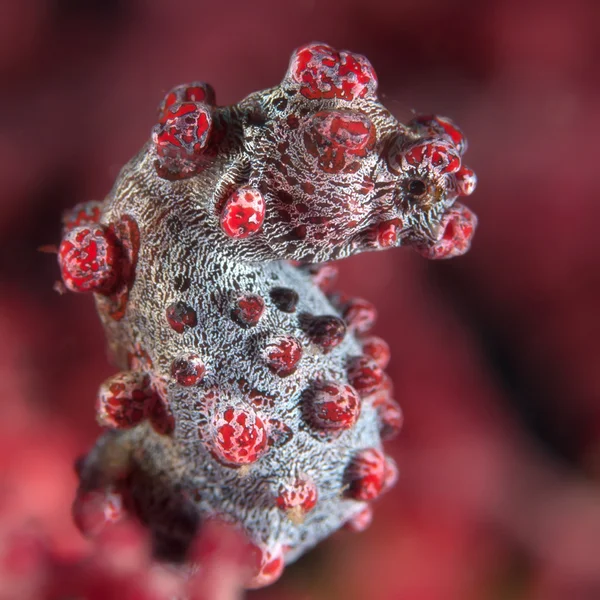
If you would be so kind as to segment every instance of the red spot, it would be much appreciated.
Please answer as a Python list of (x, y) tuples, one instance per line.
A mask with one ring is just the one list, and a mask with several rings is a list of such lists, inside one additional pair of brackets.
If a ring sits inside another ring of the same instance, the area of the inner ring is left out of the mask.
[(364, 531), (371, 525), (373, 518), (373, 511), (370, 506), (366, 506), (366, 507), (349, 519), (344, 525), (345, 529), (354, 533), (360, 533)]
[(217, 412), (213, 420), (213, 426), (215, 434), (212, 450), (216, 457), (231, 466), (240, 466), (254, 463), (268, 450), (268, 435), (263, 421), (251, 406), (229, 406)]
[(166, 319), (172, 329), (179, 333), (183, 333), (187, 327), (191, 328), (197, 326), (197, 318), (196, 311), (191, 307), (182, 301), (178, 301), (168, 306), (166, 310)]
[(308, 513), (314, 508), (317, 502), (318, 494), (316, 486), (313, 481), (304, 476), (300, 476), (291, 481), (281, 484), (275, 502), (279, 509), (286, 511), (295, 509), (299, 509), (303, 513)]
[(342, 315), (346, 323), (349, 330), (357, 334), (364, 334), (371, 330), (375, 324), (377, 317), (377, 312), (375, 306), (371, 303), (361, 298), (353, 298), (344, 303)]
[(159, 176), (169, 179), (177, 179), (190, 177), (196, 174), (203, 165), (206, 160), (204, 155), (208, 147), (210, 134), (212, 127), (212, 114), (210, 109), (206, 104), (195, 102), (183, 102), (170, 105), (161, 117), (153, 132), (153, 140), (158, 158), (157, 169)]
[(245, 328), (256, 326), (260, 320), (264, 312), (265, 306), (264, 300), (260, 296), (252, 294), (244, 294), (235, 301), (231, 314), (233, 320), (241, 326)]
[(311, 391), (310, 398), (310, 421), (315, 427), (326, 430), (343, 430), (351, 428), (358, 420), (361, 410), (360, 396), (352, 386), (340, 384), (332, 381), (317, 382)]
[(120, 248), (117, 240), (110, 230), (101, 225), (76, 227), (67, 232), (62, 241), (59, 248), (58, 257), (62, 278), (65, 285), (71, 292), (96, 292), (102, 294), (110, 294), (118, 283), (120, 275)]
[(320, 347), (327, 352), (338, 346), (344, 339), (346, 332), (346, 325), (343, 320), (335, 316), (324, 315), (322, 316), (312, 317), (308, 325), (306, 333), (312, 342)]
[(378, 390), (384, 379), (384, 373), (380, 366), (372, 359), (366, 356), (352, 358), (349, 362), (348, 369), (348, 376), (350, 384), (358, 391), (362, 398)]
[(205, 372), (205, 367), (203, 362), (199, 356), (195, 355), (186, 356), (180, 357), (173, 361), (171, 368), (171, 374), (178, 384), (187, 387), (199, 384), (203, 379)]
[(372, 500), (379, 496), (383, 489), (386, 473), (386, 463), (384, 455), (378, 450), (373, 448), (369, 448), (361, 451), (355, 455), (347, 471), (348, 485), (347, 495), (356, 500), (367, 501)]
[(365, 57), (345, 51), (338, 52), (326, 44), (311, 44), (300, 48), (293, 54), (287, 76), (294, 82), (300, 85), (300, 93), (307, 98), (314, 99), (338, 98), (350, 101), (370, 95), (374, 95), (377, 87), (377, 77), (370, 63)]
[(120, 429), (127, 429), (135, 426), (145, 419), (148, 405), (154, 401), (155, 393), (151, 386), (149, 375), (138, 371), (124, 371), (106, 380), (100, 387), (97, 398), (96, 409), (98, 422), (103, 426)]
[(303, 353), (301, 344), (297, 339), (291, 336), (279, 335), (268, 340), (262, 351), (262, 355), (265, 362), (274, 373), (282, 377), (289, 376), (295, 372)]
[(221, 226), (224, 232), (230, 237), (236, 239), (240, 239), (245, 238), (257, 233), (261, 229), (265, 214), (265, 202), (263, 197), (259, 191), (248, 187), (242, 187), (235, 191), (226, 201), (223, 208), (220, 219)]
[(365, 338), (361, 339), (362, 349), (364, 355), (374, 360), (381, 369), (385, 369), (389, 363), (390, 357), (391, 355), (389, 345), (381, 338), (377, 336), (370, 336)]

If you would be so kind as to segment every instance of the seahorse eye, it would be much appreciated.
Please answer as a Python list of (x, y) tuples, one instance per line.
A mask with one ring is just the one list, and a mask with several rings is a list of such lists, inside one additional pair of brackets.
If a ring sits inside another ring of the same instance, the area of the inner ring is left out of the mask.
[(423, 180), (419, 179), (410, 179), (407, 184), (407, 190), (412, 196), (417, 197), (421, 197), (426, 194), (428, 189), (428, 185)]

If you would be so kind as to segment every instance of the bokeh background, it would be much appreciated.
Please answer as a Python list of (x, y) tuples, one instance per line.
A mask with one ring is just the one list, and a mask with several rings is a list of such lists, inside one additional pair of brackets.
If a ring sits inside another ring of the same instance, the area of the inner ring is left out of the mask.
[[(481, 222), (470, 255), (432, 264), (406, 249), (366, 255), (340, 262), (342, 289), (376, 303), (380, 314), (375, 332), (389, 341), (393, 353), (390, 369), (406, 422), (402, 435), (387, 447), (402, 471), (399, 485), (379, 502), (372, 527), (363, 534), (338, 533), (291, 568), (274, 587), (246, 594), (249, 600), (598, 600), (600, 596), (600, 216), (600, 3), (593, 0), (321, 0), (265, 1), (21, 0), (3, 2), (0, 17), (0, 534), (21, 527), (39, 527), (56, 553), (71, 557), (90, 551), (69, 520), (76, 481), (71, 464), (97, 437), (93, 406), (97, 385), (115, 370), (106, 359), (103, 335), (90, 299), (55, 293), (52, 286), (58, 275), (55, 257), (37, 250), (59, 240), (61, 212), (79, 201), (104, 198), (120, 168), (146, 140), (163, 94), (175, 84), (198, 79), (212, 83), (222, 104), (235, 102), (254, 90), (275, 85), (284, 74), (291, 49), (314, 39), (367, 55), (379, 74), (381, 100), (402, 120), (414, 111), (452, 116), (470, 138), (467, 162), (478, 173), (480, 185), (468, 202)], [(15, 565), (0, 561), (0, 599), (7, 595), (6, 579)]]

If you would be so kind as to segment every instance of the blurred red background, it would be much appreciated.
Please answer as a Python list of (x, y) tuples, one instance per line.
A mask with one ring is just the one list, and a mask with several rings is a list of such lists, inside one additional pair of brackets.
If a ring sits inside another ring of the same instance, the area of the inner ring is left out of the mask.
[[(62, 211), (80, 201), (104, 198), (120, 168), (147, 139), (161, 96), (174, 84), (194, 80), (210, 81), (221, 104), (233, 103), (252, 91), (274, 85), (282, 78), (292, 49), (313, 39), (366, 54), (379, 74), (381, 100), (402, 120), (414, 111), (451, 116), (466, 133), (470, 144), (467, 162), (479, 174), (479, 187), (468, 203), (481, 219), (472, 249), (466, 257), (434, 264), (402, 250), (360, 256), (340, 263), (343, 289), (376, 303), (380, 316), (375, 332), (389, 341), (393, 353), (390, 369), (407, 422), (402, 435), (387, 448), (402, 470), (399, 485), (378, 503), (374, 523), (365, 534), (337, 534), (292, 567), (274, 587), (247, 594), (248, 599), (441, 600), (598, 600), (600, 593), (600, 265), (598, 172), (600, 123), (600, 6), (595, 0), (388, 0), (223, 1), (24, 0), (4, 3), (0, 23), (0, 167), (2, 176), (0, 214), (0, 340), (0, 536), (16, 526), (39, 526), (57, 552), (70, 557), (87, 549), (71, 522), (70, 505), (76, 484), (72, 463), (97, 437), (93, 406), (97, 385), (114, 370), (106, 360), (103, 334), (90, 299), (53, 292), (58, 270), (53, 256), (37, 252), (39, 246), (58, 242)], [(0, 598), (7, 591), (0, 574)]]

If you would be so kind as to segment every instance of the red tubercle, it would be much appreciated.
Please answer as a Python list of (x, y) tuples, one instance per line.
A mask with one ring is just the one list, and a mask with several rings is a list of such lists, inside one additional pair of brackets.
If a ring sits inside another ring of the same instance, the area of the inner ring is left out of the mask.
[(265, 302), (261, 296), (254, 294), (243, 294), (237, 298), (234, 302), (231, 314), (232, 319), (239, 325), (244, 328), (254, 327), (258, 324), (264, 313), (265, 307)]
[(355, 172), (356, 157), (364, 157), (374, 147), (376, 136), (376, 131), (374, 126), (367, 116), (357, 111), (338, 111), (332, 110), (319, 112), (312, 116), (306, 130), (304, 137), (304, 145), (308, 153), (317, 159), (318, 168), (327, 173)]
[(190, 546), (189, 553), (190, 564), (205, 566), (215, 561), (220, 562), (226, 557), (239, 566), (249, 566), (250, 556), (247, 537), (237, 523), (233, 523), (221, 513), (215, 512), (206, 516), (198, 533)]
[(471, 195), (475, 190), (477, 183), (477, 177), (473, 170), (463, 165), (456, 173), (455, 176), (459, 195), (464, 196)]
[(435, 242), (429, 245), (418, 245), (414, 247), (423, 257), (430, 259), (441, 259), (450, 258), (463, 255), (469, 250), (472, 238), (477, 225), (477, 218), (474, 213), (461, 204), (455, 203), (447, 212), (442, 221), (443, 233), (441, 238)]
[(230, 237), (236, 239), (242, 239), (254, 235), (260, 231), (264, 220), (266, 206), (265, 201), (261, 193), (256, 189), (249, 187), (241, 187), (234, 191), (226, 201), (221, 211), (220, 220), (221, 227), (225, 234)]
[(228, 515), (218, 512), (203, 516), (201, 526), (187, 553), (189, 565), (193, 565), (189, 572), (188, 584), (182, 598), (189, 600), (215, 600), (222, 597), (225, 589), (225, 595), (235, 597), (251, 578), (257, 574), (259, 563), (256, 558), (256, 552), (250, 544), (248, 536), (239, 523), (234, 523)]
[(72, 513), (74, 522), (78, 529), (87, 537), (94, 537), (98, 535), (108, 526), (116, 523), (123, 519), (125, 512), (122, 495), (112, 485), (102, 489), (86, 491), (80, 488), (72, 506)]
[(279, 287), (275, 287), (270, 290), (270, 298), (277, 308), (283, 312), (292, 313), (296, 311), (296, 307), (299, 300), (299, 294), (294, 290), (289, 288)]
[(326, 294), (329, 301), (338, 311), (342, 311), (346, 303), (350, 301), (352, 298), (349, 294), (340, 290), (336, 290), (331, 293)]
[(377, 319), (377, 311), (374, 305), (370, 302), (361, 298), (351, 298), (344, 302), (342, 309), (342, 316), (347, 325), (348, 330), (359, 335), (368, 333), (374, 326)]
[(311, 119), (311, 128), (320, 135), (332, 145), (342, 148), (346, 151), (363, 156), (366, 150), (372, 148), (375, 140), (375, 131), (373, 123), (366, 115), (358, 111), (347, 111), (332, 110), (317, 112)]
[(178, 301), (169, 305), (166, 310), (166, 318), (168, 323), (173, 330), (181, 334), (188, 328), (194, 328), (197, 324), (197, 315), (195, 310), (190, 306), (182, 301)]
[(102, 225), (84, 225), (67, 231), (59, 247), (58, 257), (62, 278), (67, 289), (74, 292), (94, 292), (106, 295), (111, 293), (118, 284), (121, 276), (121, 251), (119, 243), (114, 234), (110, 229)]
[(309, 99), (324, 99), (337, 98), (349, 101), (375, 94), (377, 86), (377, 79), (374, 69), (364, 56), (344, 51), (339, 52), (325, 44), (313, 43), (297, 49), (293, 54), (286, 77), (296, 84), (300, 85), (300, 94)]
[(154, 430), (161, 435), (170, 435), (175, 430), (175, 420), (172, 412), (167, 402), (159, 394), (155, 394), (151, 400), (146, 405), (146, 415)]
[(349, 429), (357, 422), (361, 411), (361, 403), (359, 395), (353, 387), (347, 384), (342, 384), (332, 381), (322, 381), (314, 384), (307, 399), (310, 404), (308, 412), (311, 424), (316, 428), (327, 431), (339, 431)]
[(169, 146), (189, 150), (196, 155), (202, 153), (205, 149), (212, 119), (210, 111), (199, 103), (193, 102), (183, 102), (169, 106), (159, 120), (160, 129), (156, 135), (157, 151), (160, 156), (166, 155), (170, 150)]
[(355, 533), (360, 533), (365, 531), (371, 525), (373, 518), (373, 509), (369, 506), (365, 506), (362, 510), (354, 515), (344, 524), (344, 528), (349, 531)]
[(347, 495), (356, 500), (368, 501), (376, 498), (381, 494), (384, 484), (386, 476), (386, 461), (384, 455), (378, 450), (374, 448), (368, 448), (357, 453), (353, 458), (348, 468), (347, 473), (348, 486)]
[(414, 130), (423, 136), (430, 137), (440, 137), (444, 138), (454, 146), (460, 155), (464, 154), (467, 148), (467, 144), (466, 139), (463, 133), (453, 121), (446, 117), (430, 115), (419, 115), (408, 123), (408, 127)]
[(295, 511), (301, 516), (313, 510), (316, 505), (318, 498), (318, 492), (315, 484), (311, 479), (303, 475), (280, 484), (275, 501), (276, 506), (283, 511)]
[(212, 105), (216, 105), (216, 95), (214, 90), (210, 84), (206, 83), (199, 83), (195, 84), (188, 84), (185, 88), (182, 100), (194, 102), (200, 102)]
[(388, 366), (391, 356), (390, 348), (386, 341), (377, 336), (371, 335), (367, 337), (363, 337), (360, 339), (362, 350), (364, 355), (374, 360), (381, 369), (384, 369)]
[(203, 82), (191, 82), (193, 83), (179, 85), (171, 89), (164, 99), (159, 107), (159, 118), (162, 120), (167, 117), (167, 110), (174, 105), (184, 103), (203, 103), (214, 107), (216, 103), (216, 97), (215, 92), (210, 84)]
[(389, 456), (385, 456), (384, 469), (382, 489), (381, 492), (384, 493), (390, 490), (394, 486), (395, 486), (399, 478), (399, 471), (396, 462)]
[(268, 339), (264, 345), (261, 352), (264, 361), (271, 370), (277, 375), (281, 377), (289, 376), (295, 372), (303, 354), (302, 344), (296, 338), (286, 335), (278, 335)]
[(380, 431), (382, 441), (388, 441), (396, 437), (401, 430), (404, 422), (403, 412), (398, 404), (388, 393), (378, 394), (372, 405), (376, 410)]
[(203, 103), (187, 101), (170, 105), (166, 108), (153, 132), (153, 140), (157, 156), (157, 172), (160, 177), (173, 180), (190, 177), (196, 174), (205, 162), (204, 155), (208, 148), (213, 122), (212, 111), (210, 107)]
[(399, 246), (401, 239), (401, 234), (403, 227), (403, 221), (399, 218), (385, 221), (369, 226), (362, 231), (356, 242), (359, 248), (366, 249), (379, 250)]
[(386, 221), (377, 225), (374, 230), (377, 246), (382, 249), (386, 248), (395, 247), (398, 243), (403, 224), (401, 219), (393, 219), (395, 220)]
[(182, 355), (174, 360), (171, 366), (171, 375), (178, 384), (185, 387), (189, 387), (197, 385), (201, 383), (204, 377), (205, 371), (205, 364), (198, 355), (192, 354), (190, 355)]
[(282, 575), (285, 565), (283, 551), (281, 545), (267, 546), (263, 544), (250, 544), (249, 548), (252, 556), (253, 574), (246, 584), (247, 589), (258, 589), (272, 584)]
[(151, 371), (153, 368), (153, 362), (147, 351), (139, 344), (135, 343), (132, 348), (127, 354), (127, 363), (130, 371)]
[(241, 466), (255, 463), (268, 449), (268, 433), (263, 420), (255, 410), (250, 406), (234, 405), (218, 411), (213, 418), (213, 424), (214, 435), (211, 450), (215, 457), (229, 466)]
[(130, 290), (134, 282), (140, 245), (140, 232), (135, 219), (128, 215), (122, 215), (120, 219), (110, 224), (109, 229), (119, 242), (120, 250), (119, 269), (120, 273), (118, 285), (110, 295), (102, 296), (98, 298), (99, 307), (107, 312), (110, 317), (117, 321), (121, 320), (125, 314)]
[(407, 144), (405, 137), (401, 134), (390, 140), (386, 149), (386, 156), (388, 165), (391, 171), (398, 175), (404, 175), (408, 169), (427, 174), (435, 174), (439, 176), (449, 175), (458, 171), (461, 166), (461, 160), (459, 152), (452, 143), (440, 137), (421, 140)]
[(363, 398), (377, 391), (380, 387), (385, 378), (385, 375), (382, 368), (378, 365), (376, 361), (366, 356), (361, 356), (350, 359), (348, 363), (348, 378), (350, 383), (358, 392)]
[(425, 141), (416, 144), (404, 151), (403, 157), (408, 165), (417, 168), (427, 166), (431, 166), (432, 169), (442, 174), (447, 174), (454, 173), (460, 169), (461, 164), (460, 157), (455, 149), (449, 144), (442, 142)]
[(332, 291), (338, 276), (339, 271), (337, 267), (333, 265), (325, 263), (325, 264), (310, 265), (307, 270), (314, 284), (318, 286), (321, 291), (325, 293)]
[(100, 387), (97, 397), (96, 408), (96, 414), (99, 424), (103, 426), (118, 429), (128, 429), (141, 423), (146, 417), (148, 404), (154, 401), (155, 393), (151, 386), (149, 374), (137, 371), (123, 371), (106, 380)]
[(343, 320), (338, 317), (330, 315), (323, 315), (319, 316), (310, 317), (306, 328), (306, 332), (311, 342), (320, 347), (324, 352), (328, 352), (341, 344), (345, 337), (347, 328)]
[(62, 219), (64, 233), (77, 227), (96, 224), (99, 223), (102, 211), (102, 202), (96, 201), (91, 201), (78, 204), (70, 210), (65, 212)]

